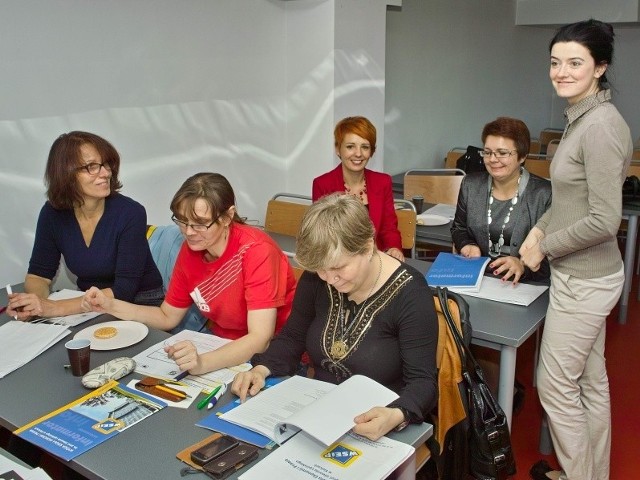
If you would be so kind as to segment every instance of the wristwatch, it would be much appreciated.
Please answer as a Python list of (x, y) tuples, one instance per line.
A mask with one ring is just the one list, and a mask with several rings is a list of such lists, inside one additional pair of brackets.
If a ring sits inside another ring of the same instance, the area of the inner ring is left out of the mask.
[(410, 419), (410, 415), (407, 409), (403, 407), (397, 406), (399, 407), (393, 407), (398, 409), (402, 412), (404, 419), (399, 425), (395, 427), (394, 431), (398, 432), (404, 429), (410, 422), (409, 417)]

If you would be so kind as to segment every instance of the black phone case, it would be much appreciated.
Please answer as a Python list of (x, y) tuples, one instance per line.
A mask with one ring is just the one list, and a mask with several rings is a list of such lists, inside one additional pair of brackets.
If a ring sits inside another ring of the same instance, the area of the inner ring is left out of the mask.
[(239, 443), (235, 438), (225, 435), (223, 435), (204, 445), (191, 453), (190, 457), (193, 462), (198, 465), (201, 466), (215, 459), (236, 447)]
[(237, 446), (202, 466), (204, 470), (211, 478), (219, 480), (225, 478), (237, 469), (241, 468), (254, 460), (258, 457), (258, 447), (240, 442)]

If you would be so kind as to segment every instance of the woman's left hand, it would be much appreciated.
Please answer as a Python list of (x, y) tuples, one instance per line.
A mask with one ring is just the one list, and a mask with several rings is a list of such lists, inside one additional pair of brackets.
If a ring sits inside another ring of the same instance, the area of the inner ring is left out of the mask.
[(181, 341), (171, 345), (165, 346), (164, 349), (168, 356), (170, 358), (176, 362), (181, 371), (188, 371), (193, 374), (198, 374), (205, 373), (201, 371), (201, 361), (196, 348), (192, 342), (188, 341)]
[(375, 407), (353, 419), (356, 424), (353, 428), (354, 433), (365, 437), (371, 440), (376, 441), (404, 421), (404, 416), (401, 410), (397, 408), (381, 407)]
[(385, 252), (389, 255), (398, 260), (402, 262), (404, 262), (405, 258), (402, 251), (400, 249), (396, 248), (390, 248)]
[(513, 277), (512, 284), (516, 285), (524, 273), (525, 269), (524, 265), (520, 259), (512, 256), (506, 256), (502, 257), (498, 257), (488, 265), (492, 270), (494, 275), (498, 276), (504, 274), (501, 281), (509, 281), (509, 279)]

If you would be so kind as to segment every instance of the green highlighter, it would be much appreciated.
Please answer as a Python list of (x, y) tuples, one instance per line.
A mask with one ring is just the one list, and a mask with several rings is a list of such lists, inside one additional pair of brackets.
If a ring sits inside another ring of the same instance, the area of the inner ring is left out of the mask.
[(205, 408), (208, 404), (209, 402), (220, 389), (222, 385), (218, 385), (220, 386), (215, 387), (206, 397), (197, 404), (197, 409), (201, 409)]

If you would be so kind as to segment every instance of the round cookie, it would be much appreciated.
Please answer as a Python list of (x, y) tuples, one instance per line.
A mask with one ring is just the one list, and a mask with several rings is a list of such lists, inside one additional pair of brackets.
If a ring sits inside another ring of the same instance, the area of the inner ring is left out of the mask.
[(102, 327), (95, 330), (93, 334), (95, 338), (102, 339), (108, 339), (113, 337), (117, 334), (117, 330), (115, 327), (109, 326), (107, 327)]

